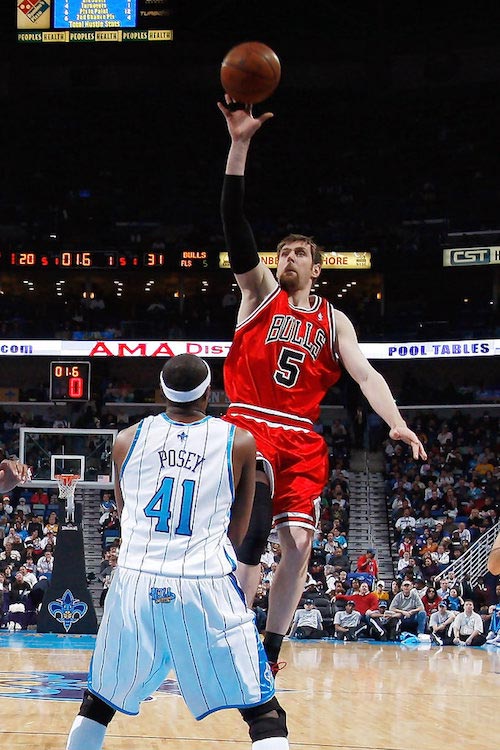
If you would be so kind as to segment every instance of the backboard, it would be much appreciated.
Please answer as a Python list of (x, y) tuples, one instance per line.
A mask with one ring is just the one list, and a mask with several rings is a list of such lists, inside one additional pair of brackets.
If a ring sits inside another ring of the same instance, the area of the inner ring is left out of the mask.
[(22, 461), (32, 468), (32, 479), (25, 485), (33, 487), (57, 487), (56, 474), (71, 473), (80, 475), (79, 487), (110, 488), (114, 487), (114, 471), (111, 457), (113, 446), (118, 430), (79, 429), (73, 428), (45, 428), (23, 427), (20, 430), (19, 456)]

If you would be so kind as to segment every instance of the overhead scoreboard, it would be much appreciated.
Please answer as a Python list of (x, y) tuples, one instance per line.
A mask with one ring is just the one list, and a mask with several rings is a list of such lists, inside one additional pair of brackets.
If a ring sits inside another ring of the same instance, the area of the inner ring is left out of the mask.
[(173, 30), (169, 28), (172, 18), (171, 0), (17, 0), (17, 37), (20, 42), (39, 42), (56, 43), (150, 41), (164, 42), (173, 40)]
[(0, 249), (0, 270), (42, 268), (58, 270), (104, 270), (108, 269), (123, 270), (143, 269), (148, 270), (158, 269), (173, 270), (183, 268), (197, 270), (217, 268), (218, 254), (214, 252), (211, 264), (209, 263), (210, 255), (208, 251), (187, 250), (163, 251), (152, 250), (140, 253), (135, 253), (98, 250), (66, 250), (45, 252), (26, 248), (27, 249), (8, 250)]
[[(83, 269), (90, 270), (97, 269), (108, 270), (162, 269), (174, 271), (178, 269), (207, 270), (230, 269), (229, 257), (227, 252), (187, 249), (153, 249), (138, 253), (98, 250), (72, 249), (44, 251), (30, 248), (4, 249), (0, 245), (0, 270), (39, 268), (67, 270)], [(323, 256), (323, 270), (343, 270), (347, 271), (360, 270), (368, 270), (372, 269), (370, 252), (324, 251)], [(277, 259), (276, 252), (262, 253), (258, 255), (266, 267), (277, 268)]]

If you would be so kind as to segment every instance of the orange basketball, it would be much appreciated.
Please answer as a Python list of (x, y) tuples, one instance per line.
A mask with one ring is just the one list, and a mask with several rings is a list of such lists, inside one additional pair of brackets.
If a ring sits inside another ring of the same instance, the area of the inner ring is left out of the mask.
[(221, 65), (221, 83), (226, 93), (236, 101), (248, 104), (262, 102), (272, 94), (278, 85), (281, 77), (281, 67), (279, 59), (273, 50), (265, 44), (258, 42), (246, 42), (236, 46), (227, 53)]

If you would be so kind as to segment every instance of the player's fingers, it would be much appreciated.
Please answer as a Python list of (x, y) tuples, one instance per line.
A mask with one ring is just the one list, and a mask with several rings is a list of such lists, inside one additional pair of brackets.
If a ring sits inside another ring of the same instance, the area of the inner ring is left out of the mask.
[(274, 117), (274, 114), (270, 112), (266, 112), (257, 118), (258, 120), (261, 124), (265, 122), (265, 121)]
[(425, 451), (420, 441), (417, 440), (416, 442), (412, 444), (412, 448), (413, 458), (416, 459), (420, 459), (418, 458), (425, 460), (427, 456), (426, 455)]
[(220, 110), (226, 119), (226, 121), (231, 113), (231, 112), (228, 105), (223, 102), (217, 102), (217, 105)]
[(237, 106), (238, 110), (239, 109), (244, 107), (244, 105), (236, 99), (232, 97), (228, 94), (226, 92), (225, 96), (225, 100), (228, 107), (231, 111)]
[(236, 101), (226, 93), (224, 95), (224, 101), (217, 101), (217, 105), (221, 111), (226, 115), (229, 111), (233, 111)]

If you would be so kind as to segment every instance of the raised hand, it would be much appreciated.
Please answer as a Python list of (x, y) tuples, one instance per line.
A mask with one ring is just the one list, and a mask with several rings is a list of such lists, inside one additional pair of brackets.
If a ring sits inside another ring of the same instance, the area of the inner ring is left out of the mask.
[(217, 106), (224, 115), (232, 141), (236, 142), (240, 141), (249, 142), (253, 136), (260, 128), (265, 121), (273, 117), (273, 113), (267, 112), (258, 117), (254, 117), (252, 111), (252, 105), (245, 105), (237, 108), (231, 105), (236, 105), (237, 102), (226, 94), (225, 97), (225, 104), (221, 102), (217, 102)]

